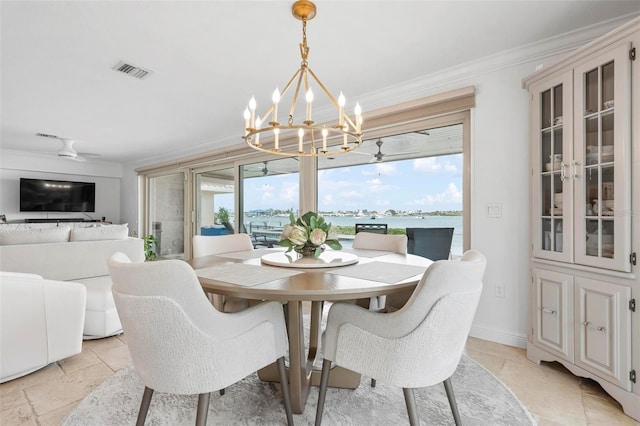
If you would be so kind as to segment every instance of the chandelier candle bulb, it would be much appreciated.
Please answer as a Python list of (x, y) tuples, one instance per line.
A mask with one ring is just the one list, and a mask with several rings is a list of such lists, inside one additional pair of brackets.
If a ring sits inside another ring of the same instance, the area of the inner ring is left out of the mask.
[(327, 140), (328, 130), (325, 128), (322, 129), (323, 144), (322, 148), (322, 152), (325, 153), (327, 152)]
[(346, 102), (346, 100), (342, 92), (341, 91), (338, 100), (339, 110), (338, 114), (339, 126), (342, 126), (344, 120), (343, 116), (344, 106)]
[(248, 108), (245, 108), (244, 112), (245, 124), (245, 137), (248, 135), (249, 131), (250, 123), (250, 119), (251, 115)]
[(274, 128), (273, 133), (274, 131), (274, 151), (279, 151), (279, 135), (280, 129), (278, 128)]
[(278, 88), (276, 88), (272, 95), (273, 107), (273, 113), (272, 120), (274, 123), (278, 123), (278, 117), (277, 119), (278, 111), (278, 105), (281, 96)]
[(250, 126), (248, 127), (255, 128), (257, 127), (254, 125), (255, 121), (255, 117), (256, 103), (255, 98), (253, 95), (249, 102), (250, 116)]
[(313, 93), (311, 89), (309, 89), (306, 94), (307, 107), (306, 116), (306, 121), (311, 122), (312, 122), (311, 117), (312, 106), (313, 98)]
[[(259, 140), (260, 134), (261, 133), (256, 133), (255, 136), (255, 140), (254, 145), (256, 146), (260, 146)], [(262, 123), (260, 117), (258, 116), (256, 120), (256, 128), (258, 128), (259, 129)]]
[(304, 131), (302, 128), (298, 130), (299, 141), (298, 148), (299, 153), (303, 153), (303, 143)]
[(355, 114), (356, 128), (356, 133), (360, 133), (361, 129), (362, 120), (361, 113), (362, 111), (360, 106), (357, 102), (356, 105), (354, 109)]
[(346, 132), (348, 132), (349, 126), (345, 122), (344, 127), (344, 133), (345, 131), (343, 138), (343, 150), (348, 150), (348, 136)]

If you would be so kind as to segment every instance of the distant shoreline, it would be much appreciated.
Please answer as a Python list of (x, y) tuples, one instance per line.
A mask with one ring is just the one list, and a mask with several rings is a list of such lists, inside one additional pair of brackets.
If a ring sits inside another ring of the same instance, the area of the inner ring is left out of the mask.
[[(463, 210), (436, 210), (438, 211), (424, 212), (400, 213), (390, 214), (386, 212), (381, 213), (376, 211), (366, 212), (330, 212), (322, 211), (318, 212), (319, 215), (329, 217), (349, 217), (358, 219), (377, 218), (386, 218), (390, 217), (403, 218), (419, 218), (427, 216), (463, 216)], [(263, 212), (254, 212), (250, 211), (245, 213), (245, 216), (249, 218), (289, 217), (289, 213), (275, 210), (271, 213)]]

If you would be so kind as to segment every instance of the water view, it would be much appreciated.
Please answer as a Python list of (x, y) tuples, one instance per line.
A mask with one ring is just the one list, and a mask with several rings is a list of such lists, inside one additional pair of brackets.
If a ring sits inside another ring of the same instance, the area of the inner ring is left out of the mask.
[[(354, 227), (356, 223), (374, 223), (387, 224), (388, 229), (393, 229), (441, 227), (454, 227), (454, 232), (451, 251), (453, 255), (463, 255), (463, 216), (384, 216), (373, 219), (369, 217), (339, 216), (334, 216), (327, 214), (323, 214), (326, 221), (330, 223), (335, 227), (347, 226), (348, 227)], [(265, 227), (276, 228), (282, 227), (289, 222), (288, 217), (284, 216), (258, 217), (245, 215), (244, 222), (249, 232)], [(345, 247), (350, 247), (353, 236), (348, 236), (342, 235), (340, 238), (341, 244)]]

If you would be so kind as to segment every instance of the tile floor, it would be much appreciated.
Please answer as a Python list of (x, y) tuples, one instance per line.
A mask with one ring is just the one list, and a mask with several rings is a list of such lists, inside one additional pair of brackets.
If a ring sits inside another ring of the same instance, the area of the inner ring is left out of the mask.
[[(477, 339), (470, 338), (466, 347), (467, 354), (498, 376), (518, 397), (538, 421), (540, 425), (640, 425), (628, 416), (624, 415), (618, 403), (610, 397), (593, 381), (576, 377), (557, 363), (544, 363), (539, 366), (527, 360), (525, 350)], [(117, 371), (130, 363), (125, 335), (84, 342), (83, 352), (60, 363), (54, 363), (32, 374), (0, 385), (0, 424), (4, 426), (43, 425), (58, 425), (77, 404), (98, 385)]]

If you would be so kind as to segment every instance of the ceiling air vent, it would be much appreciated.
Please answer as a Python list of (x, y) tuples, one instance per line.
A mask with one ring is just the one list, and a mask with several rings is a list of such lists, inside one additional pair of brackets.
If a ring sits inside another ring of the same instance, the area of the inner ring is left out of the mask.
[(130, 76), (138, 79), (142, 79), (152, 73), (151, 71), (125, 62), (121, 61), (111, 69), (121, 72)]
[(50, 138), (59, 139), (59, 137), (54, 135), (42, 133), (36, 133), (36, 136), (45, 137)]

